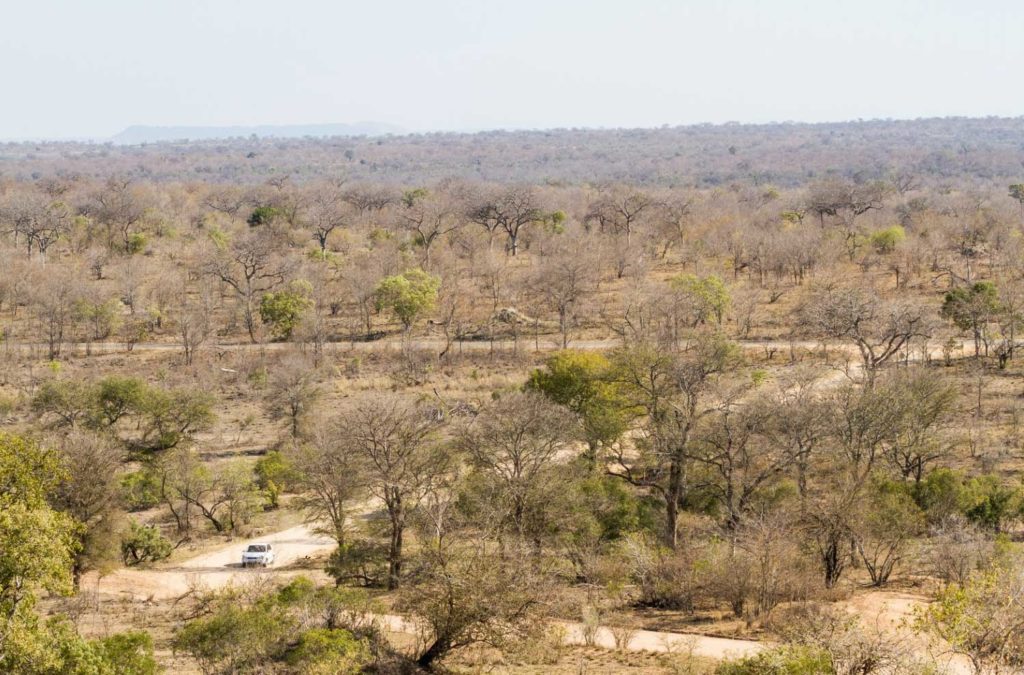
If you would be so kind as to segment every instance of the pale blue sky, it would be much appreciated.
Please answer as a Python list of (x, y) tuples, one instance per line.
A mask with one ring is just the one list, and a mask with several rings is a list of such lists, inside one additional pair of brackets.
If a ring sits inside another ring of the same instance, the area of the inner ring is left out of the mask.
[(818, 121), (884, 117), (1024, 115), (1024, 3), (1019, 0), (518, 0), (335, 0), (0, 0), (0, 138), (108, 136), (131, 124), (180, 125), (270, 124), (381, 121), (416, 130), (586, 126), (650, 126), (704, 122)]

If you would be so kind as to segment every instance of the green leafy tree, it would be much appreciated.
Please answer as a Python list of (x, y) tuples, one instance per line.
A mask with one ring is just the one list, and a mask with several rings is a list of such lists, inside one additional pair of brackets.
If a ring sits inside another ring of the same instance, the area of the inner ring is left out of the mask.
[(398, 275), (388, 276), (381, 280), (376, 289), (376, 307), (378, 311), (389, 309), (403, 325), (405, 331), (408, 332), (417, 320), (436, 306), (440, 284), (440, 278), (429, 274), (421, 269), (415, 268)]
[(675, 314), (687, 321), (691, 327), (711, 323), (721, 324), (725, 313), (729, 308), (731, 301), (729, 292), (723, 281), (717, 276), (698, 277), (691, 274), (677, 275), (669, 280), (669, 286), (679, 306)]
[(206, 392), (183, 388), (170, 390), (150, 389), (141, 404), (143, 434), (140, 443), (142, 449), (150, 451), (166, 450), (176, 446), (196, 433), (209, 427), (216, 418), (212, 408), (214, 400), (213, 396)]
[(306, 631), (299, 636), (298, 643), (288, 654), (286, 658), (289, 665), (307, 673), (330, 673), (334, 675), (352, 675), (365, 672), (365, 667), (372, 659), (367, 641), (357, 639), (350, 631), (342, 629), (315, 628)]
[(256, 227), (269, 224), (282, 215), (281, 210), (275, 207), (269, 206), (257, 206), (250, 214), (246, 222), (251, 227)]
[(1019, 672), (1024, 665), (1024, 592), (1024, 576), (1018, 566), (1011, 564), (996, 567), (983, 573), (975, 574), (963, 584), (951, 584), (940, 592), (937, 601), (918, 611), (916, 625), (920, 631), (936, 635), (946, 642), (953, 651), (967, 657), (971, 662), (975, 673)]
[(279, 450), (272, 450), (257, 461), (255, 466), (256, 484), (265, 493), (270, 508), (275, 509), (279, 507), (279, 496), (285, 491), (298, 479), (296, 472), (286, 457)]
[(1021, 211), (1022, 218), (1024, 218), (1024, 183), (1019, 183), (1017, 184), (1013, 184), (1009, 186), (1009, 195), (1019, 203)]
[(870, 235), (870, 240), (871, 244), (877, 254), (888, 254), (894, 252), (897, 246), (905, 240), (906, 236), (904, 228), (898, 225), (876, 231)]
[(280, 340), (285, 340), (289, 339), (307, 311), (313, 306), (312, 293), (312, 285), (306, 280), (297, 280), (290, 283), (287, 289), (275, 292), (267, 292), (261, 297), (260, 306), (260, 316), (263, 323), (271, 326), (274, 337)]
[(121, 553), (124, 564), (129, 566), (147, 562), (153, 562), (165, 559), (169, 557), (174, 548), (172, 543), (160, 533), (159, 529), (151, 525), (144, 525), (132, 521), (127, 532), (121, 542)]
[(57, 426), (74, 427), (89, 420), (96, 410), (97, 390), (93, 383), (84, 380), (71, 378), (51, 378), (43, 382), (32, 399), (31, 406), (34, 413), (40, 416), (52, 416)]
[(46, 498), (63, 477), (57, 455), (24, 438), (0, 433), (0, 672), (36, 672), (19, 668), (35, 659), (33, 653), (47, 651), (45, 646), (51, 637), (46, 624), (41, 624), (34, 608), (38, 593), (69, 594), (73, 591), (72, 567), (73, 556), (77, 543), (75, 522), (70, 516), (53, 510)]
[(138, 378), (117, 376), (108, 376), (99, 382), (96, 397), (96, 413), (93, 417), (95, 426), (110, 427), (117, 423), (120, 419), (138, 410), (143, 406), (148, 390), (147, 384)]
[(960, 329), (972, 333), (975, 349), (975, 355), (980, 356), (982, 344), (988, 353), (987, 327), (997, 314), (1000, 307), (998, 291), (993, 282), (981, 281), (968, 286), (956, 288), (947, 292), (940, 312), (941, 316), (951, 321)]
[(539, 391), (554, 402), (564, 406), (576, 413), (580, 420), (583, 439), (588, 443), (588, 459), (595, 463), (600, 449), (617, 441), (627, 429), (631, 416), (627, 401), (620, 385), (611, 378), (611, 361), (601, 353), (572, 350), (564, 350), (547, 359), (544, 368), (533, 370), (527, 383), (527, 388)]

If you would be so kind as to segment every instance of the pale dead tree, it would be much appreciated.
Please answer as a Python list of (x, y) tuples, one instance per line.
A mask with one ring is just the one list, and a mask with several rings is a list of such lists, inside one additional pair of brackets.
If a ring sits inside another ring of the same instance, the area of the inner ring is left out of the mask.
[(398, 216), (401, 226), (413, 235), (415, 244), (422, 248), (423, 252), (422, 266), (430, 269), (432, 245), (438, 240), (456, 231), (465, 224), (465, 217), (460, 211), (460, 203), (444, 192), (416, 189), (405, 192), (401, 201), (401, 207), (398, 211)]
[(30, 292), (31, 296), (30, 303), (34, 317), (48, 348), (48, 358), (52, 360), (60, 356), (62, 348), (75, 322), (75, 302), (81, 282), (71, 269), (63, 268), (47, 269), (45, 274), (40, 275)]
[(534, 392), (515, 392), (504, 396), (486, 406), (458, 435), (459, 447), (466, 453), (475, 469), (494, 484), (488, 501), (508, 530), (533, 546), (539, 553), (545, 533), (551, 530), (552, 487), (561, 484), (552, 470), (560, 452), (566, 449), (573, 433), (572, 418), (565, 409), (551, 402), (544, 395)]
[(26, 303), (31, 296), (34, 280), (30, 271), (36, 268), (32, 262), (20, 257), (14, 257), (7, 249), (0, 249), (0, 256), (3, 256), (5, 263), (0, 273), (0, 310), (5, 306), (9, 308), (12, 318), (17, 318), (19, 308)]
[(578, 324), (581, 306), (598, 288), (599, 276), (595, 256), (590, 249), (589, 241), (579, 238), (568, 240), (559, 239), (557, 243), (546, 248), (539, 260), (530, 281), (531, 289), (557, 314), (563, 349), (568, 347), (571, 333)]
[(353, 219), (351, 208), (347, 202), (342, 198), (339, 185), (328, 184), (320, 186), (313, 190), (306, 200), (305, 219), (320, 250), (321, 256), (325, 256), (327, 252), (328, 242), (333, 232), (349, 225)]
[[(474, 261), (474, 275), (479, 285), (480, 291), (489, 304), (487, 318), (487, 336), (491, 343), (492, 353), (494, 348), (495, 326), (502, 305), (509, 302), (514, 296), (515, 286), (515, 276), (507, 259), (488, 250)], [(512, 319), (519, 319), (517, 313)], [(513, 324), (514, 330), (518, 326)]]
[(302, 442), (288, 450), (288, 456), (297, 473), (301, 492), (297, 499), (297, 505), (306, 515), (307, 521), (315, 525), (317, 532), (331, 537), (340, 547), (346, 545), (351, 527), (351, 512), (366, 498), (368, 474), (363, 455), (357, 453), (351, 445), (344, 442), (345, 430), (334, 421), (319, 419)]
[[(348, 295), (356, 305), (360, 326), (365, 337), (369, 338), (373, 336), (374, 328), (373, 319), (376, 313), (377, 288), (380, 281), (394, 269), (390, 261), (372, 252), (360, 251), (348, 257), (341, 271), (341, 281)], [(332, 306), (332, 313), (340, 311), (341, 305)]]
[(545, 214), (540, 206), (535, 188), (528, 186), (513, 186), (501, 189), (489, 189), (481, 196), (472, 201), (466, 217), (469, 221), (480, 225), (487, 231), (489, 238), (489, 250), (493, 245), (493, 238), (498, 231), (503, 231), (507, 235), (506, 252), (513, 256), (517, 255), (519, 250), (519, 237), (529, 225), (544, 221)]
[(826, 439), (827, 432), (826, 415), (827, 403), (822, 401), (816, 386), (821, 374), (815, 369), (798, 367), (791, 373), (784, 375), (777, 390), (769, 399), (776, 410), (776, 414), (769, 419), (763, 430), (768, 442), (774, 444), (793, 456), (794, 461), (791, 470), (795, 475), (802, 511), (806, 508), (809, 495), (809, 481), (813, 458)]
[(324, 353), (325, 346), (329, 338), (330, 330), (329, 318), (334, 304), (340, 294), (340, 283), (335, 266), (321, 263), (304, 270), (303, 277), (310, 283), (312, 305), (303, 315), (296, 335), (306, 344), (313, 344), (313, 367), (319, 367)]
[(589, 226), (594, 223), (598, 225), (601, 232), (611, 232), (625, 237), (626, 245), (629, 246), (636, 226), (642, 216), (656, 205), (654, 198), (643, 191), (623, 186), (614, 186), (603, 191), (597, 199), (590, 206), (583, 222)]
[(657, 201), (657, 207), (654, 212), (654, 223), (657, 229), (657, 234), (661, 241), (659, 258), (665, 259), (672, 247), (681, 248), (691, 239), (691, 229), (694, 217), (693, 210), (694, 198), (686, 194), (672, 192)]
[(902, 631), (895, 631), (884, 625), (880, 617), (870, 617), (866, 623), (861, 618), (840, 609), (818, 604), (801, 604), (791, 609), (789, 619), (781, 627), (782, 636), (786, 643), (805, 646), (824, 655), (836, 675), (877, 675), (897, 673), (936, 672), (933, 665), (915, 661), (913, 638)]
[(884, 300), (872, 291), (858, 288), (828, 288), (814, 296), (804, 308), (802, 317), (807, 326), (823, 337), (851, 341), (858, 350), (868, 386), (873, 386), (878, 371), (904, 348), (913, 338), (925, 338), (931, 335), (932, 323), (923, 308), (907, 300)]
[(607, 326), (621, 339), (624, 344), (648, 342), (653, 338), (662, 315), (652, 288), (652, 282), (647, 273), (647, 269), (643, 268), (627, 276), (628, 282), (621, 295), (620, 305), (613, 311), (601, 311)]
[(377, 395), (363, 398), (341, 413), (336, 420), (340, 433), (339, 446), (360, 458), (367, 468), (367, 484), (369, 492), (383, 503), (387, 511), (390, 533), (388, 560), (388, 588), (393, 589), (399, 586), (403, 570), (405, 530), (411, 513), (448, 471), (449, 456), (437, 443), (439, 422), (431, 410), (396, 395)]
[(284, 282), (291, 268), (290, 262), (279, 255), (276, 242), (269, 232), (258, 230), (246, 233), (232, 240), (227, 246), (212, 253), (204, 267), (207, 274), (219, 279), (234, 291), (242, 306), (244, 322), (252, 343), (258, 342), (256, 309), (261, 295)]

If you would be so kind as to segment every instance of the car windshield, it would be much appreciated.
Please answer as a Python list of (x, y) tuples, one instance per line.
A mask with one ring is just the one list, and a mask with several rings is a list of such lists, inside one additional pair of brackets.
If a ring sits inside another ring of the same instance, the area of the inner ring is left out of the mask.
[(247, 552), (266, 552), (268, 546), (260, 544), (256, 544), (248, 546)]

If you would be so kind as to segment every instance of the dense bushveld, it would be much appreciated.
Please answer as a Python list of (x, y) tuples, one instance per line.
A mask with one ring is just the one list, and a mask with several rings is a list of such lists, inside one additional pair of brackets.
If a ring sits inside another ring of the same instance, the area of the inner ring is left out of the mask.
[[(568, 669), (555, 620), (580, 621), (584, 642), (608, 624), (623, 649), (638, 626), (767, 638), (778, 646), (745, 660), (716, 664), (672, 654), (640, 668), (668, 672), (929, 673), (934, 649), (958, 652), (977, 673), (1024, 666), (1020, 531), (1023, 517), (1020, 332), (1024, 318), (1024, 174), (1021, 120), (927, 120), (836, 125), (723, 126), (637, 131), (573, 131), (290, 141), (252, 140), (125, 147), (4, 145), (0, 169), (0, 327), (0, 670), (25, 673), (272, 672), (395, 672), (445, 668)], [(160, 573), (192, 551), (304, 523), (331, 544), (327, 555), (245, 583), (192, 588), (173, 604), (119, 599), (98, 589), (125, 568)], [(847, 611), (893, 587), (915, 597), (916, 610), (902, 626)], [(418, 626), (415, 640), (397, 639), (399, 616)]]

